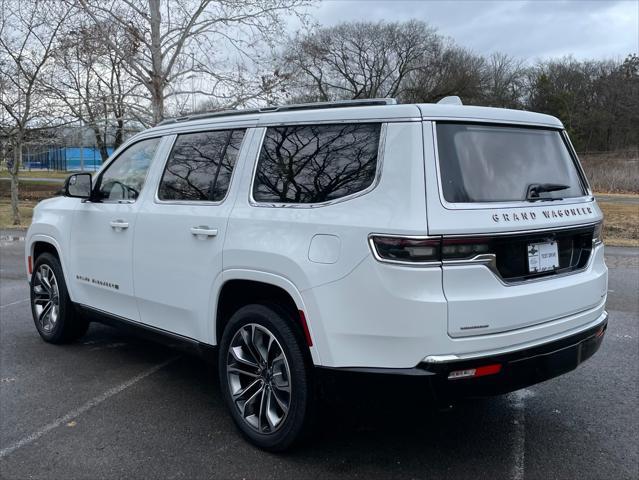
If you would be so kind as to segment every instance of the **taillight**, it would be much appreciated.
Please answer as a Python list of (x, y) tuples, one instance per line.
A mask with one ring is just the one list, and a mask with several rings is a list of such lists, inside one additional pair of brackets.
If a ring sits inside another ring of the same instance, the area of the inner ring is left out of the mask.
[(380, 235), (370, 235), (370, 242), (373, 252), (378, 259), (384, 261), (421, 264), (425, 263), (440, 262), (440, 247), (441, 242), (440, 238), (416, 237), (384, 236)]
[(473, 259), (479, 255), (494, 253), (490, 238), (453, 237), (449, 238), (435, 237), (423, 237), (371, 235), (370, 239), (371, 247), (377, 259), (383, 261), (407, 263), (424, 264), (441, 263), (442, 260), (466, 260)]
[(471, 259), (479, 255), (492, 253), (491, 250), (490, 239), (486, 238), (453, 237), (451, 238), (444, 238), (442, 242), (442, 260), (460, 260)]
[(599, 244), (603, 242), (603, 220), (595, 225), (593, 235), (593, 243), (595, 244)]

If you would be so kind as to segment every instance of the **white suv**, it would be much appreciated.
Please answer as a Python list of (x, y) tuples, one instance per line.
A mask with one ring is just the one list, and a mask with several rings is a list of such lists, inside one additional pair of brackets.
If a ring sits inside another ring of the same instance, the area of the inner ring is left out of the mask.
[(599, 348), (606, 328), (607, 271), (601, 239), (602, 216), (562, 124), (556, 118), (536, 113), (450, 104), (402, 104), (383, 99), (204, 114), (169, 120), (136, 136), (116, 151), (95, 176), (79, 173), (68, 178), (63, 195), (38, 204), (27, 236), (26, 253), (35, 326), (46, 342), (59, 343), (79, 338), (92, 320), (134, 326), (206, 347), (218, 346), (220, 382), (230, 411), (240, 430), (258, 447), (283, 450), (301, 435), (311, 416), (318, 368), (422, 376), (439, 396), (504, 393), (571, 371)]

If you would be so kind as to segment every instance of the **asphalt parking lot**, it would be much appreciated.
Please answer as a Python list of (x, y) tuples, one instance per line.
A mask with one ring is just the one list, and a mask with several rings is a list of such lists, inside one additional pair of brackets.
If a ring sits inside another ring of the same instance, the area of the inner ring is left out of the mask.
[(607, 257), (610, 273), (608, 310), (610, 314), (609, 330), (601, 350), (578, 369), (559, 378), (503, 397), (466, 401), (442, 412), (424, 400), (420, 386), (414, 380), (397, 383), (372, 379), (362, 388), (349, 388), (322, 409), (315, 435), (304, 446), (282, 456), (259, 452), (241, 439), (225, 410), (213, 366), (196, 357), (95, 324), (79, 343), (61, 347), (42, 343), (32, 323), (22, 257), (24, 245), (18, 232), (0, 232), (0, 475), (3, 479), (146, 478), (356, 478), (545, 479), (549, 478), (612, 479), (639, 478), (639, 295), (639, 249), (608, 248)]

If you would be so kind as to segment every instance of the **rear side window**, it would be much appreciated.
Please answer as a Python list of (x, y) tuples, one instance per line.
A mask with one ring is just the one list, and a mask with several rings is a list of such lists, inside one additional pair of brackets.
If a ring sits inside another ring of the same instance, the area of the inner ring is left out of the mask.
[(312, 125), (268, 127), (258, 161), (253, 188), (253, 199), (259, 202), (290, 203), (304, 204), (317, 203), (338, 199), (364, 190), (373, 184), (376, 175), (381, 124), (341, 124), (337, 125)]
[(202, 132), (178, 135), (165, 167), (158, 191), (158, 199), (166, 201), (219, 201), (223, 200), (229, 187), (233, 171), (244, 134), (244, 130), (227, 130), (223, 131)]
[(440, 170), (443, 194), (446, 201), (456, 203), (521, 201), (532, 200), (549, 200), (581, 196), (585, 194), (575, 163), (563, 139), (560, 131), (547, 129), (454, 123), (438, 123), (436, 127)]

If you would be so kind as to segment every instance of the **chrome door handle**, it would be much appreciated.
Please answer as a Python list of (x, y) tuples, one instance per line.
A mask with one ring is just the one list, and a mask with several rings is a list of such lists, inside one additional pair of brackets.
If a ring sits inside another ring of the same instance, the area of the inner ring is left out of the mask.
[(110, 226), (117, 231), (120, 231), (128, 228), (129, 227), (129, 223), (123, 220), (119, 219), (110, 222)]
[(191, 227), (190, 230), (191, 234), (195, 236), (200, 236), (213, 237), (217, 236), (218, 232), (218, 229), (212, 229), (207, 226), (198, 226), (194, 227)]

